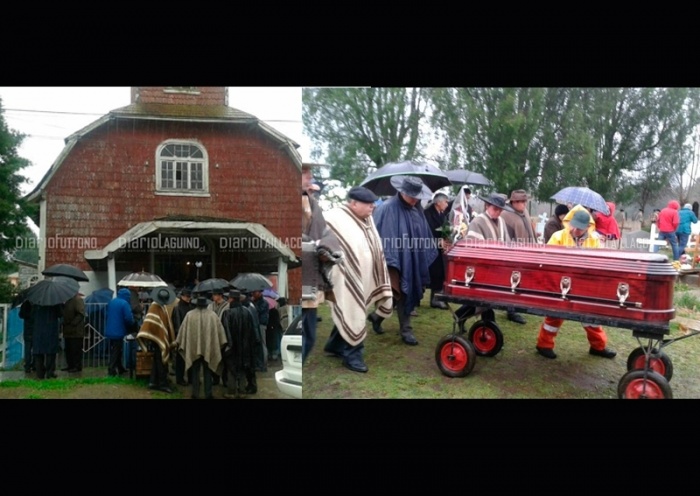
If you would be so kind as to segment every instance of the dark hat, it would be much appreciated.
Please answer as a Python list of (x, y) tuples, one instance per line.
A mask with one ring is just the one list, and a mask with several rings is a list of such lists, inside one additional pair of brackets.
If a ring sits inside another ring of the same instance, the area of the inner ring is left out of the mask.
[(529, 197), (526, 191), (521, 189), (516, 190), (512, 191), (509, 200), (510, 202), (527, 200), (530, 198)]
[(202, 295), (201, 295), (196, 298), (194, 302), (196, 306), (203, 307), (209, 306), (208, 305), (212, 302), (204, 296)]
[(213, 294), (219, 294), (223, 295), (225, 294), (225, 290), (220, 288), (214, 288), (216, 289), (212, 289), (211, 292)]
[(588, 229), (590, 222), (590, 215), (585, 211), (581, 210), (577, 210), (570, 221), (570, 225), (575, 228), (580, 229)]
[(366, 188), (361, 186), (355, 186), (350, 189), (347, 194), (348, 199), (357, 201), (365, 203), (374, 203), (378, 198), (373, 192)]
[(478, 196), (484, 203), (492, 205), (501, 209), (503, 209), (506, 205), (504, 196), (498, 193), (492, 193), (485, 197)]
[(564, 215), (568, 213), (569, 212), (569, 208), (565, 205), (564, 204), (560, 204), (556, 207), (554, 212), (556, 216)]
[(167, 287), (156, 287), (151, 291), (150, 297), (153, 301), (162, 305), (168, 305), (173, 303), (176, 297), (175, 292), (171, 288)]
[(240, 299), (241, 292), (238, 290), (234, 289), (230, 289), (228, 293), (229, 294), (229, 298), (232, 299), (236, 300), (236, 301)]
[(422, 200), (430, 200), (432, 196), (432, 193), (428, 187), (424, 185), (423, 181), (418, 176), (393, 176), (390, 180), (391, 185), (398, 191), (412, 198)]
[(182, 288), (180, 292), (180, 296), (191, 296), (192, 294), (192, 290), (189, 288)]

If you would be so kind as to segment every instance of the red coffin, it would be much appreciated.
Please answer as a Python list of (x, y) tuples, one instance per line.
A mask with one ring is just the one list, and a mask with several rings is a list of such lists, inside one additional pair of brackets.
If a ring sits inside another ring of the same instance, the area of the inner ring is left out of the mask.
[(549, 315), (588, 322), (668, 333), (669, 321), (674, 318), (673, 293), (677, 273), (665, 255), (604, 249), (581, 249), (549, 245), (533, 246), (508, 245), (501, 243), (480, 243), (463, 240), (447, 252), (446, 277), (442, 299), (446, 301), (486, 305), (542, 315)]

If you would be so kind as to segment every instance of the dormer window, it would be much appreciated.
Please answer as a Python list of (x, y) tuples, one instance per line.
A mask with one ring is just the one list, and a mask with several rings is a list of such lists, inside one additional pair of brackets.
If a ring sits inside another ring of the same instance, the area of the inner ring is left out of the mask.
[(208, 173), (208, 157), (204, 148), (198, 143), (191, 141), (182, 141), (168, 140), (159, 146), (156, 156), (156, 193), (169, 194), (203, 196), (208, 196), (209, 192)]

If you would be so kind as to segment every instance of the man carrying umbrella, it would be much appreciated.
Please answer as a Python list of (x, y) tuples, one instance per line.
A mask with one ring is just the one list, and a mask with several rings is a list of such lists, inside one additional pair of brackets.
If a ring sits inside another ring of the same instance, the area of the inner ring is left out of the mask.
[[(425, 193), (423, 181), (418, 176), (397, 176), (392, 179), (392, 185), (399, 192), (376, 209), (373, 215), (376, 228), (381, 238), (399, 322), (401, 339), (407, 345), (414, 346), (418, 344), (411, 323), (411, 313), (423, 297), (424, 289), (430, 285), (429, 267), (438, 255), (433, 236), (420, 204), (420, 200), (429, 200), (431, 195)], [(383, 317), (374, 312), (368, 316), (375, 332), (382, 333), (381, 324)]]

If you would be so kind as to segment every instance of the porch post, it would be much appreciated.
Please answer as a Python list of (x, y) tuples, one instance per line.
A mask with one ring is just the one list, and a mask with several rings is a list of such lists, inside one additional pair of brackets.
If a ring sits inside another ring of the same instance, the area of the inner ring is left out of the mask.
[(288, 298), (288, 281), (287, 264), (284, 259), (281, 255), (278, 259), (278, 294), (283, 297)]
[(117, 291), (117, 286), (115, 264), (115, 260), (114, 253), (109, 253), (107, 258), (108, 270), (108, 286), (113, 292), (116, 297)]

